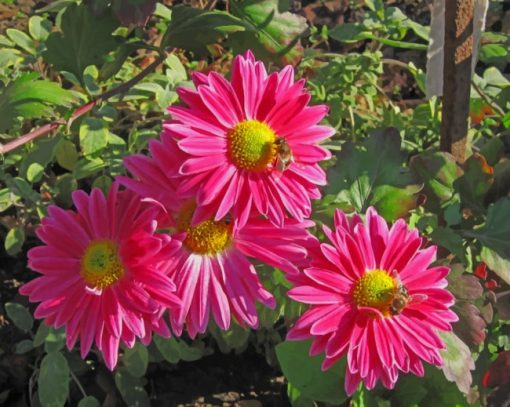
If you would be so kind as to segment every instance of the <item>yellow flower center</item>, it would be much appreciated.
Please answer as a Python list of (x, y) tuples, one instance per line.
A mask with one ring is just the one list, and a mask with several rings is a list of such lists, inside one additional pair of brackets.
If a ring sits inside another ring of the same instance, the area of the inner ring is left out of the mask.
[(186, 237), (183, 243), (186, 248), (191, 252), (203, 255), (207, 255), (219, 253), (226, 249), (230, 245), (231, 239), (231, 227), (226, 221), (219, 221), (207, 220), (195, 226), (191, 227), (191, 219), (196, 206), (194, 202), (191, 202), (184, 206), (179, 215), (177, 221), (177, 230), (181, 232), (186, 232)]
[(84, 255), (81, 260), (81, 273), (88, 286), (95, 288), (103, 289), (115, 283), (124, 275), (124, 269), (122, 264), (118, 255), (118, 247), (112, 240), (97, 240), (91, 242), (87, 248)]
[(272, 129), (264, 123), (254, 120), (246, 120), (238, 124), (228, 132), (228, 149), (231, 160), (238, 168), (258, 172), (264, 171), (267, 167), (274, 159), (276, 152), (276, 136)]
[(355, 303), (359, 306), (375, 308), (379, 310), (386, 316), (391, 315), (390, 308), (391, 306), (398, 288), (398, 282), (385, 271), (376, 269), (376, 270), (366, 272), (355, 284), (353, 292), (353, 296)]

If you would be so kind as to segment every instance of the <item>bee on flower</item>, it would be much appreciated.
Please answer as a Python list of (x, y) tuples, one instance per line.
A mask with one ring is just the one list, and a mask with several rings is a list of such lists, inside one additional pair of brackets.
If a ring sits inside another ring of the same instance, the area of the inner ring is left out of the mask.
[(368, 389), (373, 389), (379, 379), (386, 388), (394, 388), (400, 372), (411, 372), (419, 376), (425, 375), (422, 361), (438, 366), (442, 364), (441, 350), (446, 346), (438, 335), (438, 331), (451, 331), (452, 325), (458, 318), (450, 308), (454, 302), (454, 296), (446, 290), (449, 268), (444, 266), (429, 267), (436, 257), (436, 246), (422, 247), (423, 240), (416, 230), (410, 230), (401, 218), (389, 228), (385, 221), (373, 208), (368, 208), (365, 223), (357, 214), (348, 219), (344, 213), (337, 210), (334, 220), (335, 230), (324, 227), (324, 232), (331, 243), (320, 244), (320, 252), (311, 260), (311, 267), (305, 268), (302, 273), (287, 276), (294, 286), (288, 294), (291, 299), (312, 305), (299, 319), (288, 334), (287, 339), (296, 340), (313, 338), (310, 355), (325, 353), (325, 358), (321, 368), (328, 369), (342, 357), (347, 356), (345, 390), (350, 396), (357, 388), (362, 380)]

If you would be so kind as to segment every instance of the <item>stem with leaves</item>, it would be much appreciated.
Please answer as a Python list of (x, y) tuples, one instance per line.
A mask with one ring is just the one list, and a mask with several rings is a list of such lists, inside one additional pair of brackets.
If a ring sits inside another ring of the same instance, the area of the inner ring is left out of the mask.
[(93, 109), (97, 104), (114, 96), (124, 93), (154, 71), (166, 58), (169, 54), (161, 50), (156, 60), (149, 65), (135, 76), (126, 82), (123, 83), (118, 86), (103, 93), (91, 101), (75, 109), (68, 120), (60, 119), (42, 126), (18, 138), (3, 145), (0, 143), (0, 155), (5, 154), (27, 143), (36, 139), (52, 133), (62, 125), (67, 125), (68, 130), (75, 120)]

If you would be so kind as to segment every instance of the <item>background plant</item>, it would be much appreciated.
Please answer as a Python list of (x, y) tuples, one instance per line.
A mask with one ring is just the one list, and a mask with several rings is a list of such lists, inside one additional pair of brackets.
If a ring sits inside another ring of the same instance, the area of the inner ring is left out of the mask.
[(250, 48), (274, 70), (290, 62), (307, 79), (313, 102), (329, 104), (328, 121), (338, 132), (327, 144), (337, 154), (330, 167), (324, 198), (316, 203), (314, 221), (330, 225), (334, 208), (363, 212), (372, 204), (389, 222), (404, 216), (441, 249), (441, 261), (453, 267), (449, 286), (458, 299), (455, 310), (461, 319), (448, 341), (444, 371), (428, 368), (425, 378), (403, 377), (394, 391), (380, 389), (370, 392), (360, 389), (351, 401), (356, 405), (455, 405), (478, 404), (501, 405), (509, 396), (504, 390), (509, 378), (498, 376), (492, 363), (509, 352), (510, 288), (510, 155), (510, 84), (508, 77), (509, 41), (497, 17), (505, 11), (501, 2), (491, 1), (488, 22), (471, 88), (468, 160), (460, 166), (450, 154), (439, 151), (441, 101), (424, 98), (424, 75), (429, 19), (418, 12), (421, 2), (399, 2), (396, 7), (377, 0), (339, 6), (331, 15), (343, 15), (344, 25), (333, 18), (322, 21), (317, 16), (323, 6), (311, 3), (298, 13), (297, 6), (278, 1), (194, 2), (192, 7), (148, 0), (51, 1), (45, 7), (20, 11), (16, 1), (7, 1), (0, 8), (7, 18), (0, 22), (0, 234), (4, 243), (1, 266), (3, 316), (0, 321), (0, 402), (40, 405), (112, 405), (123, 400), (130, 405), (147, 405), (161, 399), (164, 392), (153, 377), (223, 353), (261, 354), (277, 376), (280, 368), (287, 380), (288, 399), (295, 405), (311, 405), (313, 401), (334, 404), (348, 403), (341, 390), (344, 368), (340, 364), (324, 374), (319, 368), (320, 357), (308, 358), (308, 343), (283, 343), (286, 330), (304, 309), (284, 296), (289, 286), (281, 272), (262, 268), (265, 286), (277, 296), (278, 309), (261, 311), (261, 329), (252, 332), (236, 327), (225, 333), (211, 325), (208, 334), (196, 340), (156, 338), (149, 348), (139, 346), (123, 352), (122, 365), (110, 376), (95, 356), (82, 361), (75, 352), (64, 351), (64, 334), (33, 321), (30, 308), (15, 294), (18, 285), (34, 276), (25, 267), (24, 253), (37, 242), (33, 231), (51, 203), (70, 208), (72, 190), (98, 187), (106, 191), (116, 175), (123, 174), (122, 157), (145, 151), (148, 140), (158, 136), (167, 106), (177, 103), (176, 86), (192, 86), (188, 77), (193, 70), (227, 73), (233, 56)]

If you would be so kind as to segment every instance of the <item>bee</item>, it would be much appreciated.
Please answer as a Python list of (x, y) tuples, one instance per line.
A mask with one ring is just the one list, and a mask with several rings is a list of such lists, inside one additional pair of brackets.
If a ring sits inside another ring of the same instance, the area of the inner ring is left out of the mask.
[(400, 280), (398, 274), (395, 269), (391, 274), (397, 283), (397, 287), (393, 295), (393, 299), (390, 305), (389, 310), (392, 315), (398, 315), (411, 303), (419, 303), (424, 301), (427, 299), (427, 295), (423, 294), (410, 294), (407, 288), (403, 284)]
[(286, 170), (291, 164), (294, 160), (290, 147), (284, 138), (278, 137), (274, 143), (276, 146), (276, 159), (275, 166), (278, 172), (282, 172)]
[(392, 302), (390, 306), (390, 311), (392, 315), (399, 315), (402, 311), (409, 303), (413, 298), (409, 293), (406, 287), (400, 282), (399, 282), (395, 293), (394, 294)]

